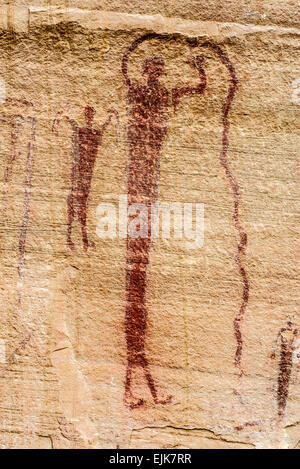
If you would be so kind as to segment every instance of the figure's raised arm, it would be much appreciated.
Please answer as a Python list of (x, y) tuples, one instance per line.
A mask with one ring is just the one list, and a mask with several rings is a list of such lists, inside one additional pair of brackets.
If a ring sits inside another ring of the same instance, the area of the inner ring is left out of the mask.
[(7, 123), (11, 125), (12, 125), (11, 137), (12, 143), (15, 143), (17, 140), (20, 127), (20, 125), (26, 121), (27, 119), (23, 117), (24, 116), (18, 114), (12, 115), (11, 115), (4, 113), (0, 114), (0, 121)]
[(115, 116), (116, 120), (119, 126), (119, 116), (118, 112), (115, 109), (111, 108), (113, 109), (109, 109), (107, 118), (106, 119), (101, 129), (102, 133), (104, 132), (107, 127), (110, 123), (113, 116)]
[(69, 122), (74, 132), (76, 130), (77, 126), (77, 122), (73, 119), (66, 115), (62, 115), (64, 111), (60, 111), (62, 112), (59, 112), (53, 121), (52, 128), (52, 132), (54, 133), (58, 133), (57, 131), (57, 127), (58, 127), (62, 119), (68, 120), (66, 121)]
[(52, 128), (52, 132), (56, 132), (57, 134), (56, 127), (61, 123), (59, 122), (63, 119), (65, 119), (71, 124), (73, 131), (77, 126), (77, 124), (75, 120), (68, 118), (70, 117), (66, 114), (64, 114), (69, 112), (71, 107), (69, 103), (67, 103), (65, 107), (60, 111), (58, 111), (53, 121)]
[(124, 54), (122, 60), (122, 72), (124, 79), (125, 84), (129, 87), (131, 86), (131, 82), (128, 76), (128, 61), (130, 53), (130, 47)]
[(8, 114), (1, 113), (0, 116), (0, 121), (3, 122), (8, 123), (6, 122), (11, 122), (11, 116), (7, 115)]
[(0, 121), (5, 122), (11, 124), (18, 121), (23, 121), (25, 120), (23, 116), (18, 114), (11, 114), (1, 113), (0, 116)]
[(197, 86), (186, 86), (173, 88), (172, 93), (172, 103), (174, 107), (175, 111), (176, 110), (181, 98), (186, 95), (199, 95), (203, 93), (206, 87), (207, 81), (205, 71), (203, 65), (204, 61), (204, 57), (200, 56), (192, 57), (191, 66), (197, 70), (199, 75), (200, 81)]
[(276, 338), (273, 345), (272, 351), (270, 355), (271, 360), (272, 359), (275, 359), (276, 355), (276, 351), (277, 349), (278, 343), (282, 333), (283, 333), (288, 329), (284, 328), (281, 328), (279, 332), (277, 333)]

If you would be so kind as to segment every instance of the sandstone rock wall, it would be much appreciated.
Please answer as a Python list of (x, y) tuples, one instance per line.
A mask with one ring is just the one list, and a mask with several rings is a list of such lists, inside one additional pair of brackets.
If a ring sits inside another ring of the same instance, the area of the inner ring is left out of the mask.
[[(178, 2), (62, 1), (0, 1), (0, 71), (1, 289), (0, 365), (1, 369), (0, 444), (2, 448), (289, 448), (299, 447), (299, 162), (300, 72), (299, 49), (299, 5), (297, 1), (233, 2)], [(161, 238), (128, 241), (116, 231), (116, 238), (99, 238), (100, 203), (119, 214), (120, 195), (133, 202), (164, 202), (204, 204), (204, 244), (192, 249), (186, 239)], [(87, 216), (88, 241), (82, 231)], [(154, 81), (158, 69), (165, 73)]]

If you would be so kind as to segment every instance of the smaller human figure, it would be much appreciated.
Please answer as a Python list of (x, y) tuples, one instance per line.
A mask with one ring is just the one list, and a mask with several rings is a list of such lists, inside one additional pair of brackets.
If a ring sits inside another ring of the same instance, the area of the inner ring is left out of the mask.
[(69, 249), (74, 250), (75, 245), (72, 240), (73, 218), (77, 217), (81, 227), (83, 246), (86, 251), (89, 247), (94, 247), (94, 243), (89, 241), (87, 231), (87, 221), (88, 201), (91, 185), (92, 176), (99, 147), (101, 145), (103, 134), (114, 115), (119, 123), (118, 111), (110, 109), (108, 113), (108, 117), (99, 129), (93, 127), (93, 123), (96, 112), (93, 107), (85, 106), (85, 116), (86, 126), (80, 127), (74, 119), (70, 119), (67, 115), (54, 119), (52, 129), (54, 132), (57, 125), (63, 117), (68, 120), (73, 130), (72, 141), (72, 157), (71, 180), (70, 192), (67, 200), (68, 212), (67, 245)]
[(282, 328), (277, 335), (276, 344), (271, 356), (272, 360), (276, 358), (276, 350), (280, 339), (279, 371), (277, 383), (277, 396), (278, 418), (280, 424), (283, 419), (286, 407), (289, 391), (290, 380), (293, 367), (293, 354), (295, 350), (295, 345), (298, 332), (291, 320), (288, 320), (286, 327)]

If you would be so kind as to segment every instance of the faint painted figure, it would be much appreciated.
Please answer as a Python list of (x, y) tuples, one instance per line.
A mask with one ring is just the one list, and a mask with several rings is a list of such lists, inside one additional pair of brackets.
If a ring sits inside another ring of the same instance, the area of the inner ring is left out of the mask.
[(271, 358), (276, 359), (276, 350), (279, 344), (279, 369), (277, 385), (277, 402), (279, 423), (281, 422), (285, 413), (289, 391), (290, 382), (293, 366), (293, 355), (294, 355), (296, 339), (298, 335), (298, 330), (294, 326), (293, 322), (289, 320), (286, 326), (280, 330), (277, 336), (275, 349), (272, 353)]
[(163, 37), (153, 34), (149, 34), (134, 41), (124, 54), (122, 64), (122, 72), (127, 89), (128, 111), (128, 118), (127, 137), (129, 153), (128, 164), (128, 180), (127, 184), (128, 204), (142, 203), (148, 207), (148, 224), (149, 228), (148, 237), (144, 238), (140, 237), (135, 239), (127, 235), (126, 293), (127, 299), (125, 325), (127, 348), (127, 366), (125, 388), (125, 403), (132, 409), (140, 406), (144, 403), (144, 399), (134, 397), (132, 389), (133, 372), (138, 368), (142, 369), (148, 386), (155, 403), (165, 404), (171, 402), (171, 396), (164, 398), (159, 397), (157, 388), (151, 373), (145, 347), (148, 311), (146, 298), (147, 286), (147, 271), (149, 262), (151, 241), (151, 219), (150, 206), (158, 199), (158, 187), (160, 171), (160, 154), (168, 131), (169, 108), (172, 104), (176, 110), (181, 98), (186, 95), (200, 95), (204, 92), (206, 85), (206, 77), (203, 66), (203, 57), (199, 56), (190, 58), (190, 64), (195, 70), (199, 77), (199, 84), (195, 86), (176, 87), (170, 93), (160, 80), (161, 76), (165, 74), (165, 63), (163, 58), (159, 56), (148, 57), (144, 62), (142, 72), (146, 79), (145, 85), (132, 81), (128, 75), (128, 61), (131, 53), (144, 41)]
[[(26, 239), (30, 213), (31, 191), (32, 179), (34, 163), (34, 155), (33, 153), (37, 123), (36, 118), (28, 116), (24, 118), (23, 114), (12, 114), (0, 113), (0, 120), (3, 122), (8, 123), (12, 126), (11, 139), (11, 155), (6, 165), (4, 175), (4, 179), (3, 208), (5, 213), (7, 203), (6, 196), (6, 187), (11, 184), (13, 167), (20, 157), (21, 154), (18, 148), (18, 142), (20, 130), (26, 123), (30, 123), (30, 134), (27, 146), (27, 154), (25, 170), (24, 193), (23, 215), (21, 225), (18, 247), (19, 252), (18, 267), (18, 277), (19, 281), (18, 290), (18, 303), (21, 304), (21, 287), (24, 271), (25, 259)], [(25, 100), (9, 99), (5, 102), (21, 106), (29, 107), (33, 104)]]
[[(88, 201), (90, 191), (93, 172), (98, 151), (101, 144), (103, 135), (113, 116), (118, 120), (118, 115), (117, 111), (113, 109), (109, 110), (107, 119), (100, 128), (93, 127), (94, 118), (96, 111), (88, 105), (85, 109), (85, 117), (86, 125), (82, 127), (73, 119), (71, 119), (67, 116), (62, 116), (69, 121), (73, 131), (72, 140), (72, 157), (71, 180), (70, 191), (67, 202), (68, 212), (67, 245), (72, 251), (75, 247), (72, 238), (73, 221), (76, 216), (81, 226), (82, 238), (84, 249), (86, 250), (90, 247), (94, 247), (94, 243), (88, 239), (87, 228), (87, 223)], [(53, 131), (62, 117), (60, 116), (53, 121)]]

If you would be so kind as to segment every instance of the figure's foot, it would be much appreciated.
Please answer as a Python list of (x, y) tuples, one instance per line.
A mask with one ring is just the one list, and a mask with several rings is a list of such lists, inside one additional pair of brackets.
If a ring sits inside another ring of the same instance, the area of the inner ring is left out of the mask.
[(96, 247), (94, 242), (90, 241), (86, 241), (88, 242), (84, 242), (84, 250), (86, 251), (90, 248), (95, 249), (95, 247)]
[(132, 410), (141, 407), (143, 404), (144, 406), (144, 399), (139, 399), (135, 398), (132, 396), (128, 397), (125, 397), (125, 404)]
[(71, 250), (73, 251), (75, 248), (75, 244), (73, 243), (71, 239), (67, 239), (67, 247)]

